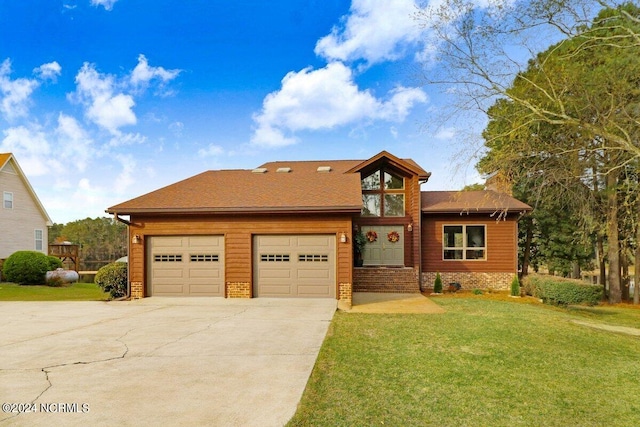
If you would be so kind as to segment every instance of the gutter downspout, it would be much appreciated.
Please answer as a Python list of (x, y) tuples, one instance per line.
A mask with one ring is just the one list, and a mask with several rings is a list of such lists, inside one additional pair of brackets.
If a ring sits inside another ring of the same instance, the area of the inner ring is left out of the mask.
[[(130, 270), (128, 260), (129, 262), (130, 248), (130, 238), (129, 236), (130, 232), (129, 228), (132, 224), (131, 222), (119, 217), (117, 213), (113, 213), (115, 219), (120, 222), (127, 225), (127, 283), (127, 289), (126, 296), (123, 298), (126, 300), (131, 300), (131, 285)], [(108, 211), (105, 212), (109, 213)]]

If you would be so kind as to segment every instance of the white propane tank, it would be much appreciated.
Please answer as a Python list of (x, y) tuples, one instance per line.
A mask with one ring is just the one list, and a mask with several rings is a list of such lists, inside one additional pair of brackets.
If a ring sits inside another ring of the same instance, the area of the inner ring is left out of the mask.
[(70, 283), (79, 281), (79, 275), (77, 271), (71, 270), (67, 270), (60, 268), (53, 271), (47, 271), (45, 277), (46, 283), (56, 279), (60, 280), (63, 283)]

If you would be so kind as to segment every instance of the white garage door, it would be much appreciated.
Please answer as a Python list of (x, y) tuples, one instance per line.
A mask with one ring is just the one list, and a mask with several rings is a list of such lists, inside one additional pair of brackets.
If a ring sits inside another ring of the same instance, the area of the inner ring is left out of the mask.
[(336, 278), (335, 267), (336, 258), (335, 249), (335, 235), (282, 235), (278, 236), (262, 235), (254, 237), (254, 295), (260, 297), (335, 297)]
[(224, 236), (157, 236), (150, 238), (150, 244), (148, 264), (149, 268), (149, 294), (153, 296), (224, 296)]

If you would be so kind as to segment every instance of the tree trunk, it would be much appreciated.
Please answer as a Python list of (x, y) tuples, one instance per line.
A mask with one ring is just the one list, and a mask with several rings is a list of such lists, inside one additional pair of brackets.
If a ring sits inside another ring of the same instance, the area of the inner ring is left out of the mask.
[(608, 204), (607, 217), (608, 258), (609, 264), (609, 302), (613, 304), (621, 302), (620, 271), (620, 261), (618, 219), (617, 178), (618, 174), (616, 170), (610, 170), (607, 175), (607, 200)]
[(622, 253), (620, 258), (621, 270), (621, 298), (624, 302), (629, 300), (629, 262), (628, 258), (626, 254), (626, 246), (625, 249)]
[(602, 235), (598, 232), (597, 239), (597, 254), (599, 269), (599, 273), (598, 284), (605, 286), (606, 282), (606, 267), (604, 253), (604, 240)]

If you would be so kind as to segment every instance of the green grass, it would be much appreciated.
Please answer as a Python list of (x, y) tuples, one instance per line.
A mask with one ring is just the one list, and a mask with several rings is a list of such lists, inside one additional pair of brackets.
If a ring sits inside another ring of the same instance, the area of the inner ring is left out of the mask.
[(640, 328), (640, 309), (611, 307), (567, 310), (548, 306), (465, 297), (435, 299), (448, 312), (440, 315), (380, 315), (337, 312), (335, 316), (298, 409), (288, 426), (368, 426), (379, 425), (410, 426), (621, 426), (640, 425), (640, 370), (636, 369), (640, 356), (640, 338), (589, 328), (570, 322), (580, 320)]
[(0, 284), (0, 301), (99, 301), (107, 300), (109, 297), (108, 293), (104, 293), (100, 287), (93, 283), (76, 283), (69, 286), (60, 287), (38, 286), (23, 286), (11, 283), (4, 282)]

